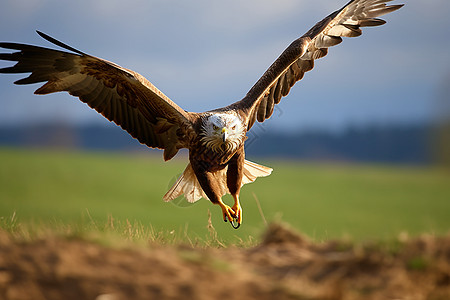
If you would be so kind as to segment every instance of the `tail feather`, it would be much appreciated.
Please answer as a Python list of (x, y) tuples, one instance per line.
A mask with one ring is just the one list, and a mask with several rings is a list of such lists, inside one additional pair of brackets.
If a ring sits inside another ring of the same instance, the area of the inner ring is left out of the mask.
[(261, 165), (257, 164), (253, 162), (246, 160), (245, 159), (244, 165), (242, 185), (255, 181), (257, 177), (265, 177), (269, 175), (270, 175), (273, 170), (274, 169)]
[[(167, 202), (174, 200), (184, 194), (184, 196), (188, 202), (192, 203), (197, 201), (202, 197), (208, 200), (208, 198), (202, 189), (197, 179), (190, 163), (189, 163), (183, 173), (163, 197), (163, 200)], [(245, 160), (243, 174), (242, 185), (255, 181), (257, 177), (264, 177), (270, 175), (273, 169)], [(224, 170), (219, 171), (214, 174), (221, 188), (221, 192), (222, 196), (230, 192), (229, 191), (226, 182), (227, 182), (226, 177), (227, 168), (222, 169)]]
[(207, 199), (207, 197), (204, 193), (198, 181), (192, 168), (190, 163), (189, 163), (183, 173), (174, 184), (163, 197), (163, 201), (167, 202), (171, 201), (179, 197), (184, 194), (188, 202), (192, 203), (198, 200), (203, 197)]

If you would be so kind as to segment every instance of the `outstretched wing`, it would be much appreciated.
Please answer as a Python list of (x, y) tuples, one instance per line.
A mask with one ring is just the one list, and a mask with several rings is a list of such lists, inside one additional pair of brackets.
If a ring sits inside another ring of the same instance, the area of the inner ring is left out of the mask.
[(404, 5), (393, 5), (387, 6), (385, 3), (393, 0), (353, 0), (341, 9), (331, 14), (319, 22), (301, 37), (293, 42), (268, 69), (242, 100), (222, 109), (227, 110), (231, 109), (239, 111), (247, 117), (248, 131), (256, 120), (262, 122), (272, 116), (274, 105), (279, 103), (282, 97), (287, 95), (293, 85), (303, 77), (304, 73), (313, 69), (314, 61), (326, 55), (329, 47), (342, 43), (342, 37), (356, 37), (362, 34), (360, 27), (384, 25), (386, 21), (376, 18), (400, 8)]
[(191, 130), (191, 121), (193, 114), (186, 112), (173, 102), (141, 75), (110, 62), (84, 53), (60, 42), (42, 33), (38, 32), (45, 39), (57, 45), (73, 52), (72, 53), (29, 45), (14, 43), (0, 43), (0, 47), (20, 51), (12, 53), (0, 53), (0, 60), (17, 61), (14, 66), (0, 69), (0, 73), (32, 73), (29, 77), (18, 80), (15, 84), (30, 84), (42, 82), (46, 82), (43, 86), (36, 90), (35, 94), (45, 94), (63, 91), (77, 97), (108, 119), (119, 125), (140, 142), (150, 147), (164, 149), (164, 159), (168, 160), (174, 156), (180, 148), (185, 147), (185, 141), (186, 131)]

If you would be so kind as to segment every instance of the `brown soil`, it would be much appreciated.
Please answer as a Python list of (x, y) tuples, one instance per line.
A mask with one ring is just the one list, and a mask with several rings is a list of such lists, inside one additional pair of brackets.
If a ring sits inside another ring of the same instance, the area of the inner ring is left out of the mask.
[(132, 299), (298, 299), (450, 299), (450, 237), (440, 237), (426, 236), (378, 245), (355, 245), (340, 241), (317, 244), (281, 225), (271, 225), (260, 245), (250, 248), (229, 247), (225, 248), (194, 248), (186, 246), (172, 246), (150, 245), (146, 247), (131, 247), (127, 249), (102, 246), (96, 243), (79, 239), (55, 237), (25, 242), (12, 238), (9, 234), (0, 231), (0, 299), (66, 300), (75, 299), (109, 300)]

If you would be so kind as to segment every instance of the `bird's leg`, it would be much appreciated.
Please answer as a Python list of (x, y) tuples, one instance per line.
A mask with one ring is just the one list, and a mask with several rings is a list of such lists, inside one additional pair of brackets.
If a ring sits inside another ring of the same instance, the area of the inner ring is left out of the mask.
[(235, 200), (234, 204), (231, 209), (235, 212), (236, 218), (236, 220), (238, 224), (239, 227), (242, 222), (242, 209), (239, 202), (239, 195), (235, 194), (233, 194), (234, 202)]
[(239, 198), (240, 188), (242, 184), (243, 172), (243, 168), (245, 161), (245, 156), (244, 149), (242, 146), (230, 160), (228, 164), (227, 177), (227, 186), (230, 193), (234, 199), (234, 204), (231, 209), (235, 212), (235, 218), (232, 223), (233, 228), (238, 229), (242, 221), (242, 209), (239, 202)]
[(195, 160), (191, 160), (191, 165), (200, 184), (200, 185), (210, 201), (214, 204), (218, 205), (222, 208), (223, 219), (226, 223), (227, 219), (231, 224), (236, 217), (236, 215), (232, 208), (225, 204), (222, 200), (219, 192), (220, 188), (212, 173), (206, 170), (205, 164), (200, 161)]

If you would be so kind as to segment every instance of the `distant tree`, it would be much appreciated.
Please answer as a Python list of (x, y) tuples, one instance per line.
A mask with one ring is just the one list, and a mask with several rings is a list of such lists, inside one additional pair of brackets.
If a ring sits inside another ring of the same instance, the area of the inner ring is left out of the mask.
[(439, 91), (437, 99), (436, 111), (437, 119), (437, 126), (435, 131), (435, 135), (434, 146), (435, 150), (434, 153), (436, 162), (440, 165), (450, 169), (450, 84), (450, 74), (449, 72), (442, 82)]

